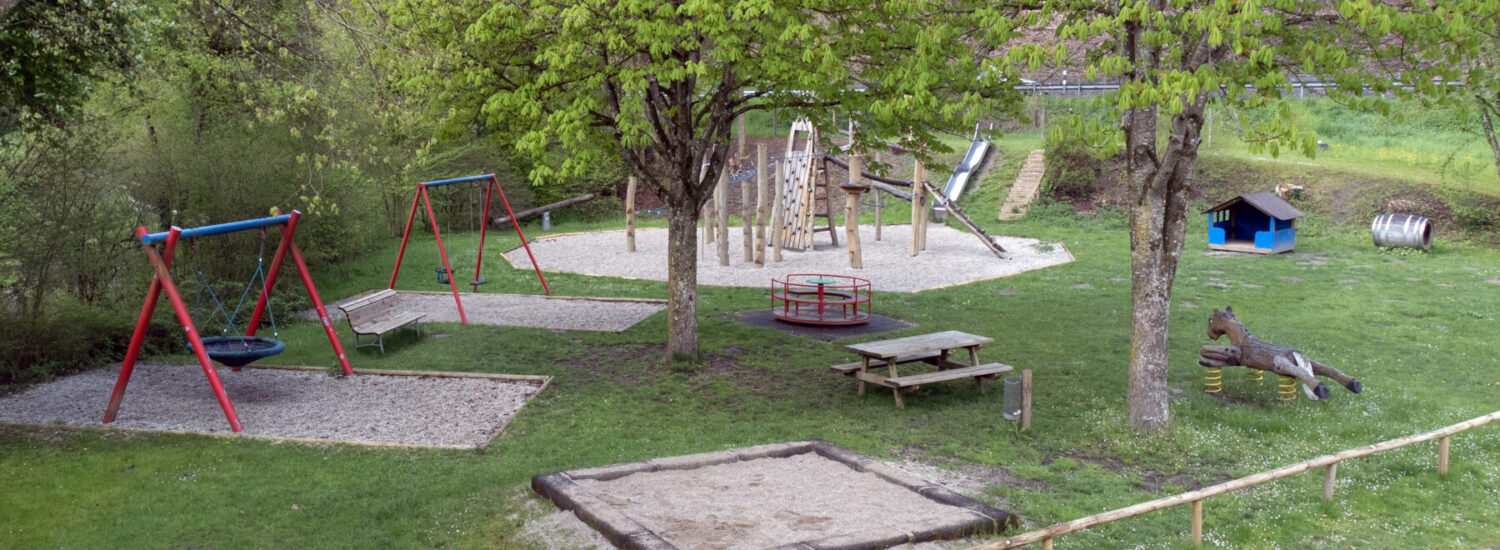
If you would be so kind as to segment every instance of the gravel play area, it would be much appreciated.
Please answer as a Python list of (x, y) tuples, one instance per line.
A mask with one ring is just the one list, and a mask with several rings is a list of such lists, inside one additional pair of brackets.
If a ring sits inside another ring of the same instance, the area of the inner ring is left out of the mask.
[[(827, 234), (816, 234), (814, 250), (807, 252), (783, 251), (783, 263), (772, 263), (768, 248), (765, 268), (758, 269), (744, 261), (740, 227), (729, 228), (730, 266), (718, 266), (717, 244), (703, 245), (699, 229), (699, 284), (716, 286), (769, 287), (771, 278), (793, 273), (826, 273), (854, 275), (871, 280), (875, 291), (913, 292), (1003, 277), (1073, 261), (1071, 254), (1059, 243), (1043, 243), (1036, 239), (996, 236), (996, 240), (1007, 252), (1007, 259), (998, 259), (972, 233), (937, 224), (928, 227), (927, 248), (916, 257), (909, 257), (910, 225), (885, 226), (882, 241), (875, 241), (873, 225), (860, 226), (863, 269), (849, 268), (849, 258), (842, 227), (839, 234), (840, 247), (831, 247)], [(592, 275), (666, 281), (667, 273), (667, 230), (659, 228), (637, 230), (637, 253), (626, 253), (624, 231), (611, 231), (561, 235), (536, 239), (529, 243), (543, 270)], [(519, 269), (531, 269), (531, 262), (520, 248), (505, 252), (506, 259)]]
[(614, 543), (629, 548), (756, 550), (799, 544), (820, 548), (872, 549), (994, 531), (1015, 521), (1012, 515), (828, 443), (814, 440), (674, 457), (536, 476), (532, 488), (575, 514)]
[[(364, 374), (335, 378), (322, 371), (246, 368), (238, 372), (223, 367), (217, 370), (242, 423), (245, 436), (461, 448), (485, 446), (543, 386), (545, 377), (522, 381), (473, 376), (419, 376)], [(218, 434), (232, 433), (199, 365), (137, 364), (115, 422), (107, 425), (100, 422), (120, 368), (100, 369), (59, 379), (0, 400), (0, 423), (97, 427)]]
[[(461, 298), (468, 321), (473, 324), (545, 328), (563, 330), (622, 332), (665, 308), (665, 302), (656, 300), (599, 299), (572, 297), (551, 297), (536, 295), (473, 293), (461, 293)], [(399, 309), (427, 314), (422, 322), (461, 322), (451, 292), (430, 292), (398, 291)], [(343, 312), (335, 305), (350, 302), (368, 293), (346, 298), (325, 307), (333, 320), (343, 319)], [(306, 318), (317, 319), (310, 310), (300, 313)]]

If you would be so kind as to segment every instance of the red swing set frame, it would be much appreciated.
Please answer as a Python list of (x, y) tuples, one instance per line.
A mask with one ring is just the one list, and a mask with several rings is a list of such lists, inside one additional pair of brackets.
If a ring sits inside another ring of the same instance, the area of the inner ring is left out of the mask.
[(440, 255), (462, 324), (467, 325), (467, 320), (452, 268), (448, 259), (428, 192), (428, 188), (468, 182), (485, 181), (486, 191), (480, 227), (481, 231), (472, 285), (476, 290), (481, 272), (485, 239), (489, 220), (489, 207), (492, 195), (497, 192), (528, 255), (546, 294), (550, 295), (550, 288), (541, 272), (519, 223), (514, 223), (515, 216), (494, 173), (439, 180), (420, 182), (414, 195), (388, 288), (393, 291), (415, 220), (419, 201), (424, 205)]
[(282, 237), (265, 277), (262, 288), (245, 331), (244, 337), (253, 337), (267, 308), (270, 289), (274, 287), (284, 259), (290, 255), (345, 375), (354, 374), (293, 236), (301, 214), (295, 210), (288, 214), (278, 214), (267, 217), (185, 229), (174, 226), (165, 232), (149, 233), (144, 226), (135, 228), (135, 234), (154, 270), (154, 274), (103, 420), (105, 424), (114, 421), (140, 352), (160, 295), (164, 291), (233, 431), (241, 432), (242, 428), (232, 403), (226, 393), (189, 312), (170, 274), (171, 263), (178, 240), (210, 236), (273, 226), (279, 226)]

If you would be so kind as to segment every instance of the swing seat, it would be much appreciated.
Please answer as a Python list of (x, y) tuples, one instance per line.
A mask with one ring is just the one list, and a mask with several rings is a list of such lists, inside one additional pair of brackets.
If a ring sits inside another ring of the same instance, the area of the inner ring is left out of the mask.
[(483, 285), (487, 283), (487, 280), (482, 279), (478, 279), (471, 282), (471, 286), (478, 286)]
[(285, 350), (285, 345), (282, 341), (259, 337), (227, 336), (202, 338), (207, 355), (212, 359), (230, 367), (237, 368), (247, 365), (255, 361), (280, 354)]
[(440, 267), (434, 270), (437, 275), (437, 284), (449, 284), (450, 280), (451, 271), (447, 269)]

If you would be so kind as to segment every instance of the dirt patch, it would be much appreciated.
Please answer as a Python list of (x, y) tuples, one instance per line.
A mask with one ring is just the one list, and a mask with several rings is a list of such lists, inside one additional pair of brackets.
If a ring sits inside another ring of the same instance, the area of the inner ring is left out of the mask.
[(729, 355), (709, 354), (705, 365), (699, 368), (689, 379), (691, 384), (700, 388), (721, 380), (745, 390), (752, 396), (761, 397), (770, 397), (784, 393), (789, 387), (781, 378), (765, 370), (741, 365), (736, 357)]
[(655, 375), (655, 369), (665, 355), (665, 344), (661, 343), (641, 344), (623, 344), (591, 346), (578, 355), (562, 360), (554, 361), (555, 364), (571, 367), (580, 371), (590, 374), (592, 378), (609, 381), (624, 387), (635, 387), (643, 380)]
[[(935, 465), (923, 459), (924, 454), (919, 448), (907, 447), (894, 453), (902, 460), (890, 464), (915, 475), (935, 482), (967, 495), (981, 495), (997, 498), (984, 493), (987, 486), (996, 485), (1031, 490), (1046, 490), (1049, 486), (1044, 481), (1023, 479), (1017, 476), (1002, 465), (985, 465), (959, 461), (939, 465)], [(1007, 505), (1002, 501), (999, 505), (1003, 508)]]

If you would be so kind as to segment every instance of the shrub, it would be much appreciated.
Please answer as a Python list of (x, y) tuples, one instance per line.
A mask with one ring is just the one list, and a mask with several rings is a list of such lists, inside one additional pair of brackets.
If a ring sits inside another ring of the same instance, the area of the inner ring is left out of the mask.
[(1104, 170), (1106, 164), (1100, 154), (1079, 141), (1069, 140), (1049, 141), (1046, 153), (1047, 170), (1043, 185), (1050, 195), (1055, 198), (1077, 199), (1090, 195), (1097, 189), (1098, 181)]

